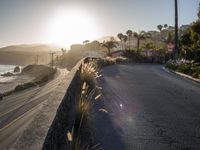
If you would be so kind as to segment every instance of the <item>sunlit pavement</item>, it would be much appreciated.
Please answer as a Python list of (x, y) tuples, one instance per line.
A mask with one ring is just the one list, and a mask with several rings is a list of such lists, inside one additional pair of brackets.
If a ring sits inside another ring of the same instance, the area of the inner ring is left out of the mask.
[(101, 144), (101, 147), (107, 150), (166, 150), (175, 150), (179, 149), (183, 150), (196, 149), (200, 149), (200, 84), (182, 78), (174, 74), (166, 72), (163, 70), (161, 65), (139, 64), (133, 65), (119, 65), (107, 67), (102, 70), (103, 77), (99, 82), (103, 89), (103, 97), (100, 108), (101, 106), (108, 110), (108, 114), (97, 112), (94, 122), (96, 129), (96, 142)]
[[(40, 87), (35, 87), (16, 93), (4, 98), (0, 103), (0, 150), (11, 149), (11, 148), (16, 142), (28, 126), (30, 124), (31, 124), (33, 119), (41, 108), (41, 105), (49, 99), (50, 99), (52, 91), (57, 88), (59, 84), (63, 82), (63, 78), (66, 76), (67, 72), (65, 69), (59, 71), (58, 75), (52, 80), (45, 84), (44, 86)], [(26, 142), (28, 141), (24, 141), (24, 143)]]

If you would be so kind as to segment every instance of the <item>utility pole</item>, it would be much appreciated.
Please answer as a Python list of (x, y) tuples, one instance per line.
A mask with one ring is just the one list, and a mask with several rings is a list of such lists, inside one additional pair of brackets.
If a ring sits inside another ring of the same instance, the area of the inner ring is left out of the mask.
[(51, 52), (50, 54), (51, 58), (51, 62), (52, 70), (54, 65), (54, 59), (53, 61), (55, 52)]
[(175, 48), (174, 46), (175, 54), (175, 60), (178, 60), (179, 56), (179, 45), (178, 42), (179, 42), (178, 38), (179, 40), (178, 35), (178, 0), (175, 0)]
[(56, 69), (58, 67), (58, 63), (59, 57), (60, 56), (56, 55)]

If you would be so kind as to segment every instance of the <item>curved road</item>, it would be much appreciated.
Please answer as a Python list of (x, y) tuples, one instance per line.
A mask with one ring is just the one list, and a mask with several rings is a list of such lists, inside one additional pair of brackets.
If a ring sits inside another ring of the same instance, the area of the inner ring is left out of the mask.
[(35, 115), (39, 109), (41, 105), (49, 96), (52, 90), (54, 90), (62, 81), (62, 80), (67, 73), (67, 71), (63, 69), (58, 71), (56, 78), (49, 82), (43, 86), (39, 87), (40, 86), (36, 87), (19, 92), (16, 93), (4, 98), (0, 103), (0, 149), (4, 149), (2, 150), (8, 149), (12, 146), (27, 126), (32, 120)]
[(102, 107), (108, 110), (108, 119), (105, 119), (105, 115), (96, 114), (95, 124), (97, 131), (96, 135), (97, 141), (106, 150), (200, 150), (200, 84), (181, 77), (169, 72), (164, 71), (161, 65), (136, 64), (134, 65), (118, 65), (107, 67), (102, 70), (103, 77), (99, 82), (103, 89)]

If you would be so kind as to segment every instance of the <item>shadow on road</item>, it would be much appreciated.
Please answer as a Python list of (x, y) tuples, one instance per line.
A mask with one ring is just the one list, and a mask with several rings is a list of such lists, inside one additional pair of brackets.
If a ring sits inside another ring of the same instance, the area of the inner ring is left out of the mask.
[(105, 105), (104, 102), (103, 97), (100, 102), (99, 100), (94, 106), (94, 113), (93, 113), (95, 117), (93, 117), (93, 122), (95, 133), (94, 137), (95, 144), (100, 144), (100, 147), (104, 149), (105, 148), (109, 150), (125, 150), (126, 148), (123, 140), (120, 134), (122, 134), (122, 129), (112, 122), (109, 112), (108, 113), (100, 111), (98, 110), (104, 108), (102, 109), (108, 110)]

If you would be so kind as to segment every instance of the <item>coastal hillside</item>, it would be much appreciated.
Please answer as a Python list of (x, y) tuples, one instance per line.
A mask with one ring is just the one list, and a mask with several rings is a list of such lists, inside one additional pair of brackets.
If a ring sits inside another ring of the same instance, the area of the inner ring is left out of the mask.
[(37, 44), (33, 45), (16, 45), (0, 48), (0, 64), (14, 64), (21, 65), (34, 64), (38, 62), (38, 63), (42, 64), (46, 64), (48, 63), (50, 59), (50, 54), (49, 56), (50, 51), (59, 51), (60, 49), (60, 48), (52, 46), (46, 45), (42, 45)]

